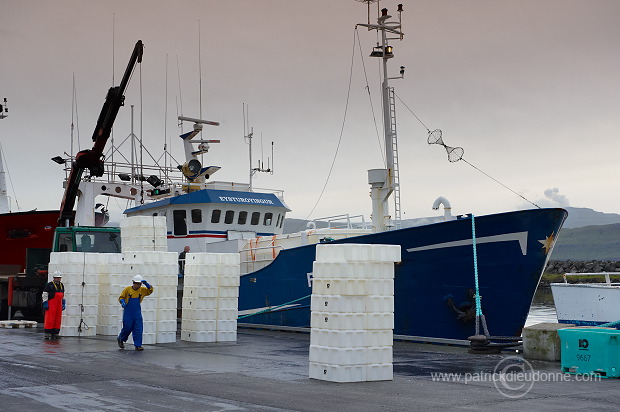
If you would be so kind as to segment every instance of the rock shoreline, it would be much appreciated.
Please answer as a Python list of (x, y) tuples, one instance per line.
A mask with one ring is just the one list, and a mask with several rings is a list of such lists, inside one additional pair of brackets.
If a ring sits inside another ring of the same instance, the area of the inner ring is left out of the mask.
[(585, 261), (574, 261), (568, 260), (564, 261), (558, 260), (549, 261), (545, 270), (545, 273), (552, 274), (577, 273), (611, 272), (618, 272), (620, 275), (620, 261), (601, 261), (597, 260)]

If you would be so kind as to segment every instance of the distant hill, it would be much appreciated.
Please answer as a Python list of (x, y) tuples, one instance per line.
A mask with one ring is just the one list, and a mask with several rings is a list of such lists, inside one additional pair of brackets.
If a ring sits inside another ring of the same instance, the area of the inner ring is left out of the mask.
[(592, 209), (586, 208), (565, 207), (569, 214), (563, 228), (569, 229), (597, 225), (606, 225), (620, 223), (620, 214), (598, 212)]
[(620, 261), (620, 223), (605, 225), (598, 225), (575, 228), (566, 228), (562, 229), (553, 251), (551, 259), (556, 260), (611, 260)]

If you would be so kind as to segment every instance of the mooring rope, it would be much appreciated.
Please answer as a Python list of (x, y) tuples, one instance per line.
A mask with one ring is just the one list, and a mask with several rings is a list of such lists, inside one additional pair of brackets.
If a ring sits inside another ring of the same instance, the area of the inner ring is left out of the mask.
[(475, 334), (478, 335), (480, 334), (480, 323), (482, 323), (484, 334), (486, 337), (490, 336), (489, 332), (487, 327), (486, 320), (482, 311), (481, 299), (479, 287), (479, 275), (478, 271), (477, 248), (476, 238), (475, 223), (475, 217), (472, 213), (471, 217), (472, 227), (472, 237), (473, 253), (474, 269), (476, 294), (475, 295), (476, 311)]
[(261, 314), (273, 311), (277, 309), (287, 305), (307, 298), (311, 296), (312, 295), (307, 295), (305, 296), (285, 303), (274, 307), (270, 308), (254, 313), (241, 316), (238, 317), (238, 320), (244, 318)]

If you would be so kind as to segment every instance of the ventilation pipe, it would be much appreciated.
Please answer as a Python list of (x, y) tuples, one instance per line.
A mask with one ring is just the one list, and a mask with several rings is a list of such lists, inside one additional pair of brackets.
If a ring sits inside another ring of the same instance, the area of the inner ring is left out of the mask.
[(441, 196), (434, 201), (432, 208), (434, 210), (438, 210), (440, 205), (443, 204), (444, 210), (444, 221), (452, 220), (451, 210), (451, 206), (449, 201), (445, 198), (445, 197)]

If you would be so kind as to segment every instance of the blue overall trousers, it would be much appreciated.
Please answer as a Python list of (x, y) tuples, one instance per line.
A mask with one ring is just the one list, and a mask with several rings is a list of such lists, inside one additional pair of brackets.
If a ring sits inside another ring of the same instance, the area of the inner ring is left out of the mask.
[(139, 347), (142, 346), (143, 325), (143, 319), (141, 311), (140, 297), (133, 298), (129, 297), (124, 309), (123, 318), (123, 326), (118, 338), (120, 341), (126, 342), (130, 334), (133, 333), (133, 342), (135, 347)]

